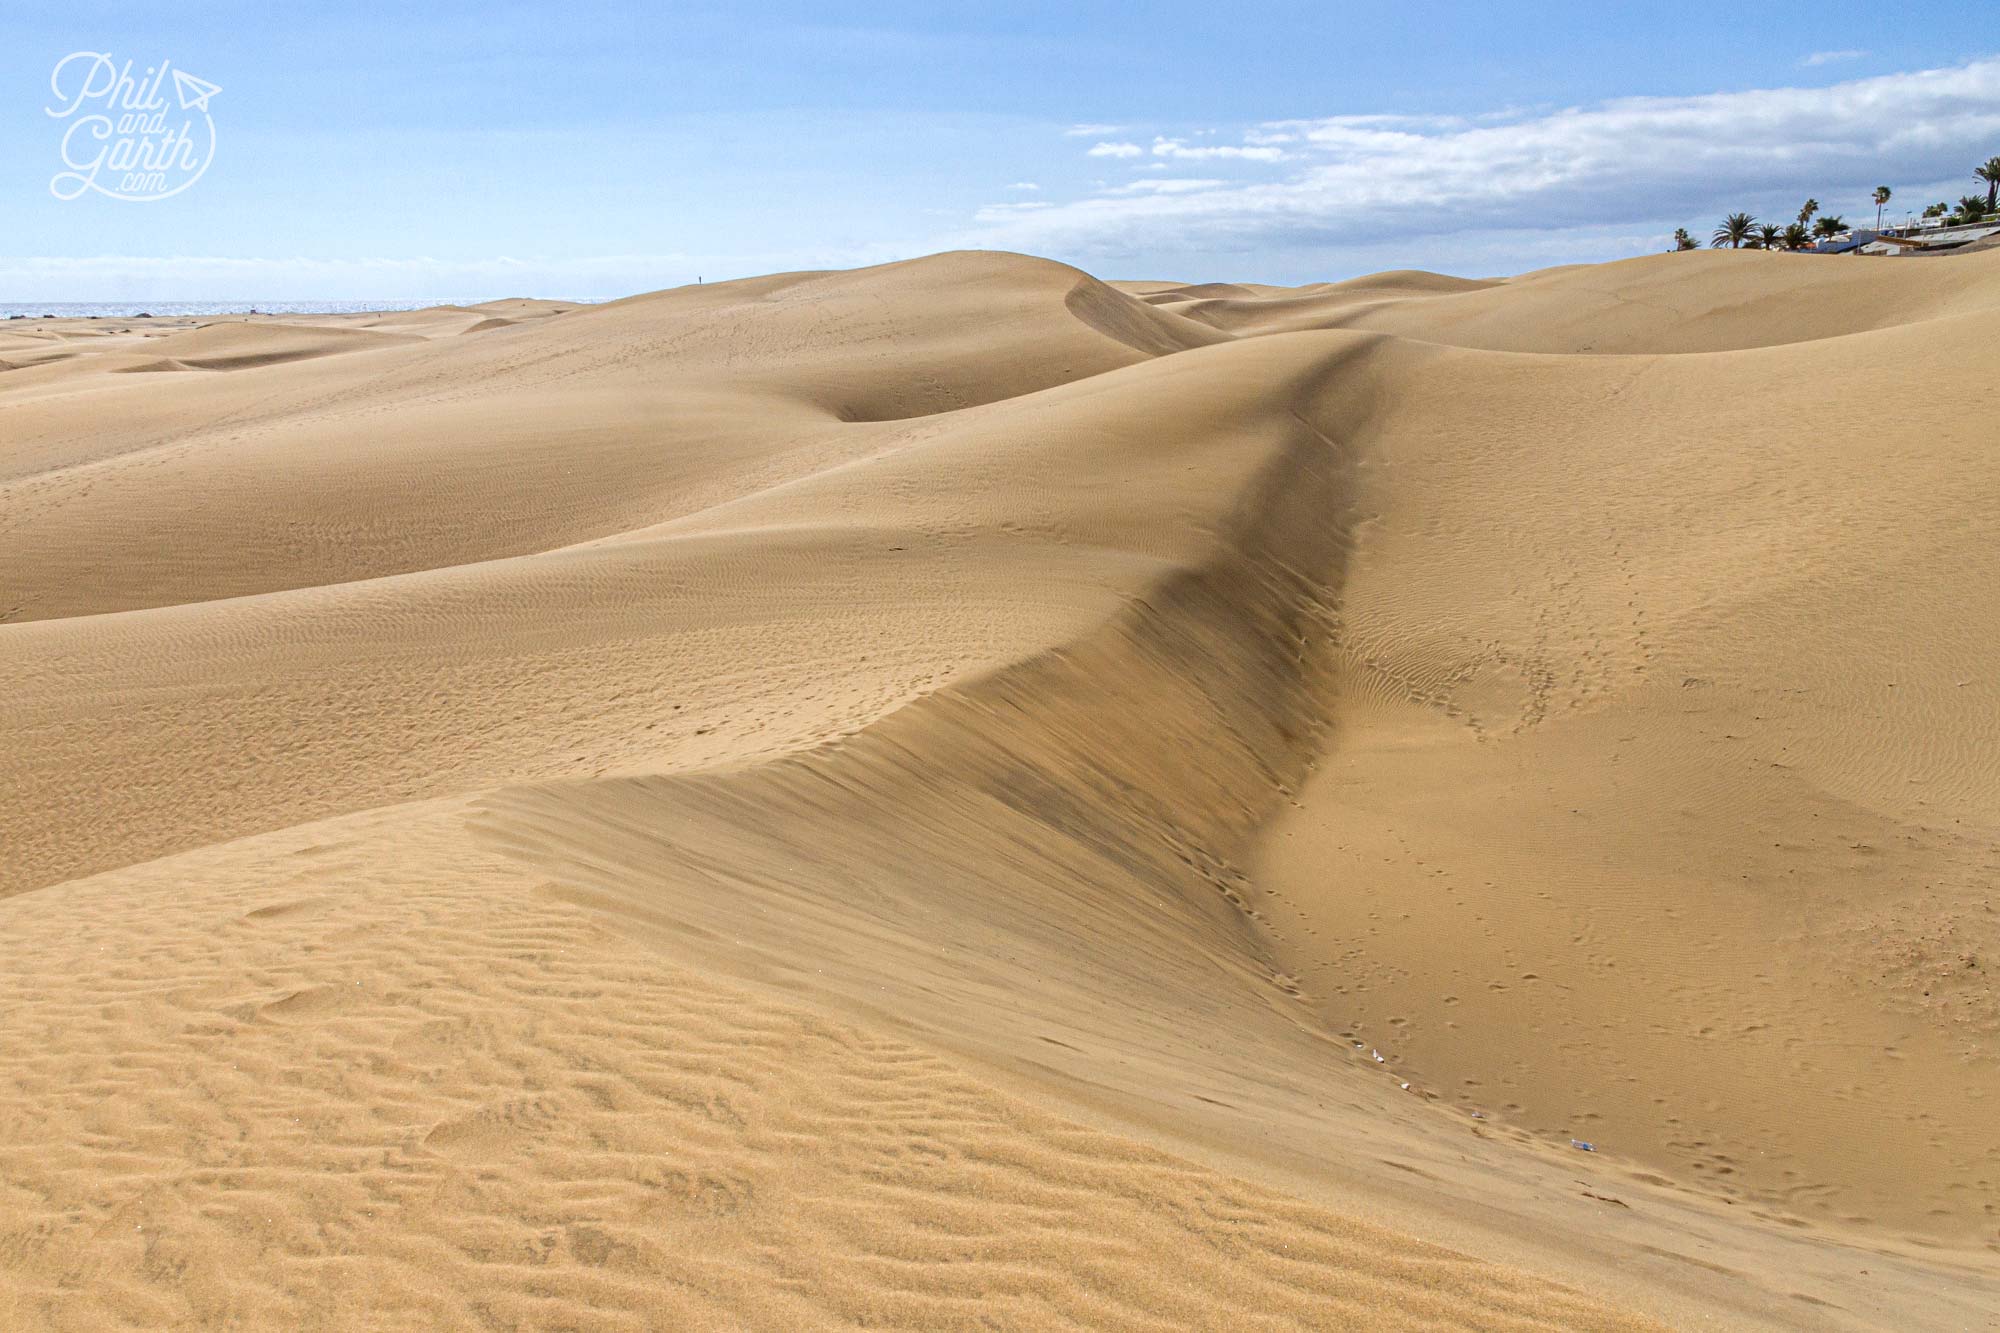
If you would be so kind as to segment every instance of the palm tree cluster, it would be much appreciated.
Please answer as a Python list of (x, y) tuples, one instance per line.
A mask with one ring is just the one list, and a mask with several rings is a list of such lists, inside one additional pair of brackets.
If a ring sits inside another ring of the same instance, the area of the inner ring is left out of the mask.
[[(1799, 250), (1848, 230), (1844, 217), (1822, 213), (1818, 199), (1808, 199), (1799, 211), (1795, 222), (1782, 226), (1761, 222), (1746, 212), (1729, 213), (1711, 234), (1710, 247), (1740, 249)], [(2000, 216), (2000, 156), (1994, 156), (1974, 169), (1974, 176), (1988, 187), (1983, 198), (1976, 193), (1962, 196), (1956, 205), (1940, 201), (1924, 208), (1923, 218), (1943, 218), (1948, 225), (1960, 225)], [(1894, 195), (1891, 187), (1877, 186), (1870, 197), (1877, 210), (1876, 228), (1880, 231), (1883, 211)], [(1700, 245), (1684, 227), (1674, 233), (1674, 250), (1681, 251), (1697, 250)]]
[[(1839, 215), (1820, 215), (1809, 229), (1805, 221), (1818, 211), (1817, 201), (1808, 201), (1807, 207), (1801, 210), (1798, 221), (1782, 226), (1759, 222), (1747, 213), (1731, 213), (1712, 234), (1710, 245), (1716, 248), (1724, 247), (1775, 250), (1797, 250), (1809, 246), (1815, 237), (1830, 237), (1844, 231), (1848, 225)], [(1691, 250), (1699, 247), (1683, 228), (1675, 233), (1676, 250)]]

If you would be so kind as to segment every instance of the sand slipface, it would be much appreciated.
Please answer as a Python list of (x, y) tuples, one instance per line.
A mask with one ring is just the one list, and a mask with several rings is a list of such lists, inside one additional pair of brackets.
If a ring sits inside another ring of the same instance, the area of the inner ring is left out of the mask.
[(15, 727), (0, 772), (0, 1328), (1983, 1327), (1999, 1304), (2000, 676), (2000, 475), (1991, 448), (2000, 254), (1913, 265), (1713, 252), (1475, 282), (1407, 271), (1312, 287), (1103, 282), (1061, 264), (995, 253), (705, 285), (595, 307), (529, 299), (365, 317), (15, 324), (0, 333), (0, 707)]

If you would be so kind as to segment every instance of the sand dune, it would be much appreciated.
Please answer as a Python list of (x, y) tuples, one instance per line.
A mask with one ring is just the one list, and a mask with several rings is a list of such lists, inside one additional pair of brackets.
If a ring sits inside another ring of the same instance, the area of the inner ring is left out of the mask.
[(1414, 270), (1398, 270), (1335, 283), (1316, 283), (1292, 290), (1232, 284), (1199, 284), (1188, 286), (1149, 285), (1132, 293), (1150, 304), (1232, 334), (1263, 333), (1351, 326), (1365, 313), (1381, 306), (1429, 296), (1452, 295), (1483, 290), (1500, 284)]
[(1807, 342), (1959, 315), (1991, 318), (1994, 280), (1984, 262), (1913, 272), (1863, 261), (1822, 271), (1782, 253), (1696, 252), (1591, 266), (1569, 266), (1460, 292), (1440, 292), (1435, 302), (1399, 302), (1360, 310), (1347, 327), (1366, 327), (1460, 346), (1526, 352), (1666, 353), (1711, 352)]
[(190, 367), (213, 370), (238, 370), (363, 350), (374, 350), (407, 341), (403, 336), (367, 330), (272, 323), (231, 322), (211, 324), (192, 330), (169, 334), (149, 344), (148, 351), (165, 354)]
[(2000, 1300), (2000, 1135), (1995, 1135), (2000, 757), (2000, 478), (1988, 458), (2000, 255), (1912, 265), (1718, 252), (1476, 282), (1408, 272), (1306, 288), (1106, 282), (1047, 261), (987, 253), (697, 286), (594, 307), (516, 300), (402, 315), (238, 322), (78, 339), (38, 321), (1, 342), (0, 699), (23, 741), (1, 753), (0, 1323), (10, 1327), (1303, 1327), (1980, 1326)]

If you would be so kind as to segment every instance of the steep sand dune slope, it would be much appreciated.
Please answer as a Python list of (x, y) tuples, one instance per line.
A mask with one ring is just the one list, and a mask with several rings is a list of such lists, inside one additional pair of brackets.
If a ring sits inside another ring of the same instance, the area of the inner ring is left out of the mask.
[(1993, 874), (2000, 865), (2000, 685), (1990, 655), (2000, 636), (2000, 478), (1985, 425), (1995, 353), (1974, 320), (1721, 356), (1518, 359), (1435, 348), (1370, 454), (1356, 502), (1365, 517), (1341, 608), (1342, 669), (1330, 749), (1251, 871), (1288, 939), (1278, 951), (1329, 1020), (1393, 1052), (1396, 1067), (1446, 1098), (1656, 1163), (1666, 1174), (1787, 1215), (1991, 1240), (2000, 1224), (1999, 1009), (1988, 970), (2000, 952)]
[[(1995, 872), (2000, 869), (1999, 478), (1989, 457), (2000, 255), (1912, 265), (1698, 254), (1474, 284), (1410, 272), (1303, 289), (1110, 283), (1022, 256), (958, 254), (852, 273), (780, 275), (589, 306), (513, 301), (397, 319), (228, 325), (207, 344), (353, 348), (202, 373), (115, 375), (61, 365), (0, 374), (0, 703), (18, 739), (0, 758), (0, 1326), (13, 1327), (1642, 1327), (1979, 1327), (2000, 1304)], [(137, 356), (170, 339), (108, 334), (105, 356)]]

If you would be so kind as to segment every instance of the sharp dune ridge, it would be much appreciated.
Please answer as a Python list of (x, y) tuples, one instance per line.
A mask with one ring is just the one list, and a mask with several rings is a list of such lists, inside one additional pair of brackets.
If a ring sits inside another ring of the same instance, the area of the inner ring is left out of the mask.
[(1104, 282), (1060, 263), (986, 252), (684, 288), (597, 306), (518, 300), (395, 315), (271, 318), (123, 333), (60, 325), (1, 330), (0, 694), (18, 740), (1, 758), (0, 1324), (10, 1327), (1320, 1327), (1978, 1326), (2000, 1300), (2000, 1136), (1995, 1136), (2000, 778), (2000, 475), (1991, 459), (2000, 255), (1913, 265), (1715, 252), (1475, 281), (1405, 271), (1309, 288)]

